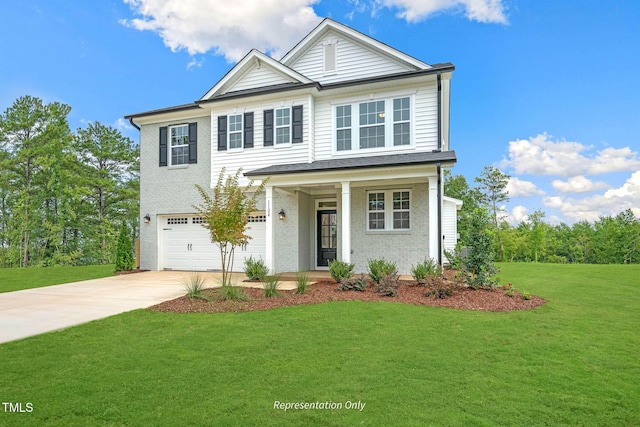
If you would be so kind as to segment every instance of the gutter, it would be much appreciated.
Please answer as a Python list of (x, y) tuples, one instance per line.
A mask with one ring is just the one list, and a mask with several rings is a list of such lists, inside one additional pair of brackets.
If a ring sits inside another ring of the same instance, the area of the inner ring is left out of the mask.
[(129, 121), (131, 125), (137, 129), (139, 131), (141, 130), (140, 126), (136, 124), (133, 120), (133, 117), (129, 117)]
[(436, 165), (437, 173), (437, 190), (438, 210), (437, 208), (438, 216), (438, 235), (439, 237), (438, 242), (438, 246), (437, 263), (442, 267), (443, 240), (444, 238), (442, 230), (442, 193), (441, 170), (441, 164), (439, 161)]
[(442, 90), (441, 73), (442, 72), (438, 71), (437, 76), (437, 121), (438, 125), (437, 138), (438, 138), (437, 145), (437, 150), (439, 153), (442, 149)]

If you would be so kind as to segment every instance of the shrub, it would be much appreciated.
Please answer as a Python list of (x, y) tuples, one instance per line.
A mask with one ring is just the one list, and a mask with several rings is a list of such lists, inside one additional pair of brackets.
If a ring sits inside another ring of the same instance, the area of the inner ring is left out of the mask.
[(484, 209), (476, 208), (470, 216), (469, 231), (469, 240), (473, 242), (473, 246), (469, 250), (467, 257), (462, 260), (462, 273), (468, 285), (475, 289), (481, 288), (488, 289), (492, 289), (497, 283), (491, 278), (499, 271), (493, 262), (494, 258), (494, 253), (492, 249), (492, 238), (488, 231), (491, 227), (488, 212)]
[(367, 285), (366, 279), (363, 274), (358, 277), (354, 277), (342, 280), (341, 285), (336, 289), (339, 291), (349, 291), (351, 290), (363, 292)]
[(456, 285), (452, 282), (447, 281), (440, 279), (434, 282), (432, 286), (425, 294), (426, 297), (438, 298), (439, 299), (444, 299), (450, 296), (454, 293)]
[(378, 259), (368, 259), (368, 273), (370, 277), (375, 283), (379, 283), (382, 276), (391, 274), (397, 271), (397, 267), (396, 263), (390, 262), (382, 258)]
[(280, 275), (270, 276), (266, 277), (263, 286), (266, 299), (267, 298), (277, 297), (281, 294), (278, 289), (280, 285)]
[(309, 281), (307, 273), (303, 272), (301, 272), (296, 274), (296, 293), (299, 294), (305, 294), (307, 290), (309, 285)]
[(347, 263), (336, 259), (329, 263), (329, 269), (331, 276), (334, 280), (338, 282), (342, 282), (342, 280), (350, 278), (353, 274), (354, 264)]
[(436, 263), (433, 259), (429, 258), (420, 263), (415, 266), (412, 266), (411, 273), (413, 278), (420, 284), (426, 284), (428, 278), (430, 278), (442, 275), (442, 267)]
[(252, 280), (257, 280), (264, 281), (268, 273), (268, 269), (266, 265), (262, 259), (254, 260), (251, 255), (249, 258), (245, 260), (244, 272), (247, 277)]
[(205, 287), (206, 282), (206, 278), (202, 274), (198, 273), (192, 273), (188, 278), (184, 278), (181, 282), (186, 291), (189, 298), (194, 298), (207, 299), (202, 295), (202, 291)]
[(117, 244), (115, 271), (126, 271), (134, 269), (133, 246), (127, 225), (123, 221)]
[(242, 287), (224, 284), (220, 289), (220, 294), (223, 300), (230, 300), (249, 301), (250, 299), (248, 295), (247, 295)]
[(528, 292), (523, 290), (521, 294), (521, 298), (524, 300), (530, 300), (531, 298), (531, 294)]
[(392, 272), (394, 273), (384, 275), (380, 277), (380, 281), (376, 285), (376, 291), (382, 295), (385, 296), (397, 297), (397, 290), (400, 286), (399, 279), (397, 272)]

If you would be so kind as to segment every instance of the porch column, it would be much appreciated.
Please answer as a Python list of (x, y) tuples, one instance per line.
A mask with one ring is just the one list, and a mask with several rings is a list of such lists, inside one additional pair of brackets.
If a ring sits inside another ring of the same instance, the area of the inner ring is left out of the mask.
[(341, 234), (341, 251), (342, 255), (341, 258), (343, 262), (350, 263), (351, 261), (351, 241), (350, 222), (351, 224), (350, 216), (351, 212), (350, 197), (350, 182), (342, 182), (342, 187), (341, 191), (342, 193), (341, 216), (342, 233)]
[(437, 176), (428, 177), (429, 183), (429, 192), (428, 190), (429, 197), (428, 201), (429, 211), (428, 223), (429, 237), (429, 258), (437, 261), (438, 257), (438, 241), (439, 243), (438, 234), (438, 205)]
[(274, 256), (273, 233), (273, 186), (268, 184), (265, 188), (266, 206), (266, 222), (265, 263), (270, 273), (275, 272)]

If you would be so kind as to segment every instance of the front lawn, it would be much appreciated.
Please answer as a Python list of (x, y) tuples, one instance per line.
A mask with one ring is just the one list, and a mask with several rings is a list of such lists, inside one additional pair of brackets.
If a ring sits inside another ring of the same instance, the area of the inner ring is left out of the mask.
[(112, 276), (114, 275), (114, 264), (108, 265), (72, 266), (37, 268), (39, 267), (19, 268), (0, 268), (0, 293), (60, 284)]
[[(502, 264), (501, 281), (545, 298), (550, 302), (534, 310), (500, 313), (464, 311), (393, 303), (335, 302), (244, 313), (192, 314), (163, 313), (138, 310), (65, 330), (0, 345), (0, 396), (4, 402), (32, 403), (32, 412), (15, 413), (0, 412), (0, 425), (395, 425), (545, 425), (630, 426), (640, 424), (639, 385), (640, 266), (571, 266), (536, 264)], [(296, 402), (327, 406), (335, 409), (275, 409), (276, 402)], [(362, 410), (346, 408), (359, 402), (365, 405)]]

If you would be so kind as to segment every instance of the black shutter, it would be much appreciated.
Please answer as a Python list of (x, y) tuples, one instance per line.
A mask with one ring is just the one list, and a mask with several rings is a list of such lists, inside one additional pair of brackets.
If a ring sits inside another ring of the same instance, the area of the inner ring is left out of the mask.
[(274, 110), (273, 109), (269, 110), (264, 110), (264, 146), (273, 146), (274, 142)]
[(303, 143), (303, 106), (292, 106), (292, 143)]
[(253, 128), (254, 116), (253, 112), (244, 114), (244, 148), (253, 148), (254, 144), (253, 145), (254, 133)]
[(218, 116), (218, 151), (227, 151), (227, 116)]
[(168, 129), (165, 125), (165, 127), (159, 127), (159, 167), (167, 166), (167, 153), (168, 133)]
[(197, 163), (197, 123), (189, 123), (189, 146), (188, 161), (191, 165)]

